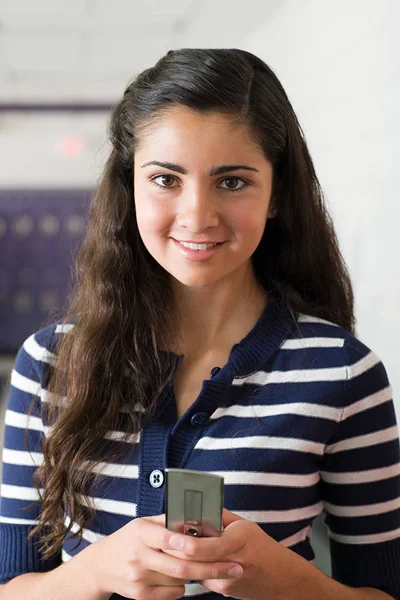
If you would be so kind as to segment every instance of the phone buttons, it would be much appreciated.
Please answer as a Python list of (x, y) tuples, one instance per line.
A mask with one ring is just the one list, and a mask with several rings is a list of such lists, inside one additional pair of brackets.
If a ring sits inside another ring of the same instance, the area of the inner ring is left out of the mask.
[(162, 486), (164, 482), (164, 474), (159, 470), (153, 470), (150, 475), (149, 479), (150, 483), (153, 488), (158, 488)]
[(190, 421), (192, 426), (197, 427), (202, 427), (204, 426), (208, 423), (209, 419), (208, 413), (201, 412), (197, 413), (196, 413), (192, 416)]

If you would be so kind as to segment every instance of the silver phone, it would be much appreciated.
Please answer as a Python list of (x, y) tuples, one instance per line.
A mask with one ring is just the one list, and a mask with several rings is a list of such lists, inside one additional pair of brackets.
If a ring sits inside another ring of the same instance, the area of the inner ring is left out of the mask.
[(224, 486), (224, 477), (201, 471), (165, 468), (166, 478), (165, 498), (166, 516), (166, 528), (173, 531), (199, 537), (209, 537), (220, 536), (223, 528), (222, 521)]

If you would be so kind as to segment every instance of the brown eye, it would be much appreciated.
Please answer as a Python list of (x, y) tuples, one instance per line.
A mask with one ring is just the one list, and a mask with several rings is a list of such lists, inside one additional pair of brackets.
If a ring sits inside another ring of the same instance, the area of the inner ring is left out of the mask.
[[(244, 188), (247, 187), (248, 183), (242, 179), (237, 177), (228, 177), (230, 178), (225, 178), (221, 183), (225, 184), (226, 187), (221, 188), (232, 192), (240, 191)], [(241, 184), (240, 187), (237, 187), (238, 184)]]
[[(225, 180), (228, 188), (235, 188), (237, 184), (238, 180), (237, 178), (230, 178)], [(233, 181), (233, 186), (232, 184)]]
[[(151, 182), (158, 187), (166, 189), (166, 188), (170, 188), (174, 187), (173, 184), (175, 180), (175, 177), (171, 175), (167, 174), (161, 174), (163, 175), (158, 175), (151, 178)], [(162, 182), (158, 184), (157, 180), (162, 180)]]
[(170, 175), (164, 175), (162, 176), (163, 182), (165, 185), (166, 183), (166, 187), (172, 187), (168, 184), (168, 180), (171, 184), (172, 183), (174, 182), (174, 178)]

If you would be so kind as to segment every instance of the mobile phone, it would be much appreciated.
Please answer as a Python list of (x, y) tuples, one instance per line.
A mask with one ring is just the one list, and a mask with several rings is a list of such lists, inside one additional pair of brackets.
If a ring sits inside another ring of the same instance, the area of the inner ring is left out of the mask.
[(224, 486), (224, 477), (206, 472), (183, 469), (165, 468), (166, 478), (165, 498), (166, 516), (166, 528), (173, 531), (199, 537), (209, 537), (220, 536), (223, 528), (222, 521)]

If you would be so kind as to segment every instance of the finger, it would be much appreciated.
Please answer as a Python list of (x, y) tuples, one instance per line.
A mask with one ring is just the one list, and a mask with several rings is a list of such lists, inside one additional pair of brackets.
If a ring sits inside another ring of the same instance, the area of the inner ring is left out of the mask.
[(232, 582), (232, 580), (201, 580), (203, 581), (198, 581), (198, 583), (209, 590), (209, 592), (215, 592), (219, 597), (221, 596), (236, 597), (236, 595), (234, 596), (234, 590), (231, 586), (236, 584), (236, 582)]
[(141, 558), (143, 565), (146, 565), (141, 578), (146, 581), (146, 584), (150, 586), (168, 586), (168, 587), (188, 584), (192, 580), (171, 576), (159, 571), (154, 560), (156, 554), (163, 554), (159, 551), (150, 549), (149, 547), (142, 550)]
[(175, 586), (167, 588), (163, 586), (156, 586), (152, 588), (152, 592), (150, 596), (151, 600), (171, 600), (171, 598), (177, 599), (182, 598), (185, 594), (185, 586)]
[(136, 531), (145, 545), (153, 549), (160, 550), (171, 548), (169, 544), (170, 539), (175, 533), (166, 529), (164, 521), (165, 515), (160, 515), (155, 517), (146, 517), (139, 519), (136, 523), (133, 520), (132, 523), (135, 523)]
[(235, 560), (234, 556), (247, 544), (247, 533), (243, 527), (227, 527), (220, 537), (199, 538), (191, 536), (177, 534), (170, 538), (168, 546), (164, 551), (168, 553), (172, 550), (179, 550), (181, 558), (194, 558), (198, 561), (213, 562), (231, 560)]
[(173, 557), (163, 552), (152, 551), (147, 564), (151, 570), (173, 578), (188, 581), (204, 579), (231, 579), (232, 577), (230, 570), (240, 565), (234, 562), (202, 562), (189, 560), (185, 560)]
[(165, 527), (166, 517), (165, 512), (164, 514), (158, 515), (154, 515), (150, 517), (142, 517), (142, 519), (148, 521), (153, 522), (160, 525), (164, 525)]
[(169, 576), (159, 572), (150, 570), (147, 572), (150, 585), (171, 587), (180, 585), (184, 585), (190, 582), (192, 579), (183, 579)]
[(178, 599), (183, 597), (185, 593), (185, 586), (172, 586), (168, 587), (164, 586), (159, 586), (147, 586), (141, 590), (141, 597), (146, 598), (153, 600), (165, 600)]

